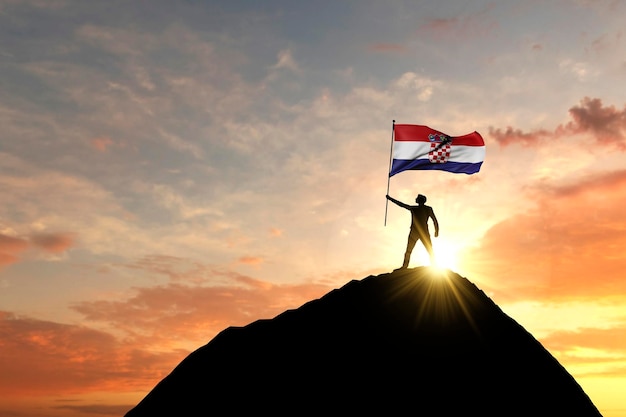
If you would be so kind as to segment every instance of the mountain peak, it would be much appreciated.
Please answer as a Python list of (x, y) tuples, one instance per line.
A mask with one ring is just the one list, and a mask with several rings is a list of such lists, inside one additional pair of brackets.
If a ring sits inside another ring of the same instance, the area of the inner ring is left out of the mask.
[(409, 412), (414, 415), (547, 416), (600, 416), (599, 412), (575, 380), (541, 344), (470, 281), (451, 271), (420, 267), (351, 281), (319, 298), (273, 318), (255, 321), (245, 327), (228, 327), (207, 344), (189, 355), (135, 407), (125, 417), (165, 415), (203, 416), (219, 413), (237, 415), (245, 413), (300, 414), (316, 412), (330, 414), (381, 412), (390, 415)]

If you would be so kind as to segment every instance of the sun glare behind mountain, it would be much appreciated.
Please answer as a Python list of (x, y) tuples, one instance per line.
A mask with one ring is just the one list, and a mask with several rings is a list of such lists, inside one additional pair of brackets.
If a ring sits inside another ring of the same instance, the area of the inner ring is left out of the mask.
[(435, 254), (436, 266), (440, 268), (449, 269), (453, 271), (458, 271), (458, 264), (460, 248), (455, 243), (440, 237), (433, 238), (433, 247)]

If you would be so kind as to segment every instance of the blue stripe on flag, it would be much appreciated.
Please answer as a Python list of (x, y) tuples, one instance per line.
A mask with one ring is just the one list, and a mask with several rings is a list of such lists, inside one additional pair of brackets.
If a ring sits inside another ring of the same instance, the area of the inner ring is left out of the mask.
[(473, 174), (479, 172), (480, 169), (483, 162), (472, 163), (462, 162), (456, 162), (448, 161), (444, 163), (433, 163), (428, 159), (415, 159), (409, 160), (393, 159), (392, 166), (389, 176), (392, 176), (400, 172), (407, 170), (442, 170), (454, 173), (458, 173)]

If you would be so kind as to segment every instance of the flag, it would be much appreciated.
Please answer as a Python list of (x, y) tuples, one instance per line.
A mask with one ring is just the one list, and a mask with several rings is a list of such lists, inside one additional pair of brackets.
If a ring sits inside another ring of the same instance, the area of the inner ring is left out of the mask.
[(485, 145), (482, 137), (477, 131), (463, 136), (452, 137), (423, 125), (394, 124), (393, 157), (389, 177), (406, 170), (442, 170), (455, 173), (473, 174), (479, 172), (485, 156)]

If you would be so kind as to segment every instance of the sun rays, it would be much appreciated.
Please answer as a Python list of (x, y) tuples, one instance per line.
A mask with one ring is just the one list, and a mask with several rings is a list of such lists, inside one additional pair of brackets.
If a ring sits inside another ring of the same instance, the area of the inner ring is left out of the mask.
[(466, 321), (474, 330), (478, 332), (472, 312), (473, 305), (477, 303), (467, 285), (472, 285), (465, 282), (463, 278), (449, 269), (439, 266), (412, 268), (395, 272), (395, 274), (407, 274), (412, 275), (410, 279), (404, 281), (397, 289), (398, 296), (407, 292), (415, 293), (415, 302), (419, 304), (415, 318), (415, 325), (418, 326), (422, 323), (436, 323), (442, 327), (458, 321)]

